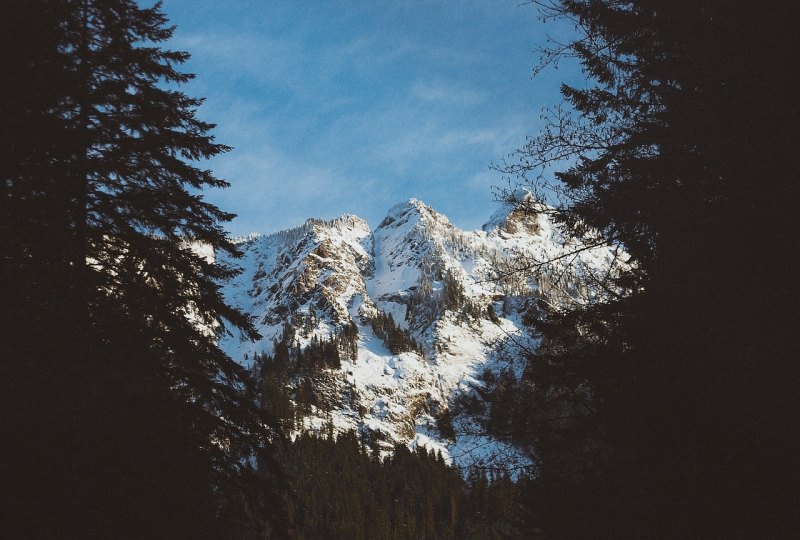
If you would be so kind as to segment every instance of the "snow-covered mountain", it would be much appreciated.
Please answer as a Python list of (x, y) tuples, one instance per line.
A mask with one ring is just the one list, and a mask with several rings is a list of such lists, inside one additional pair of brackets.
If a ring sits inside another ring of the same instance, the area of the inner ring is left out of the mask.
[[(579, 301), (590, 294), (580, 273), (606, 271), (615, 257), (606, 247), (565, 256), (578, 246), (565, 240), (545, 214), (531, 215), (511, 206), (502, 206), (480, 231), (462, 231), (451, 224), (447, 218), (414, 198), (393, 207), (374, 232), (364, 220), (350, 214), (330, 221), (311, 219), (298, 228), (263, 236), (253, 235), (240, 241), (245, 258), (233, 262), (245, 271), (226, 287), (227, 299), (254, 317), (263, 339), (254, 343), (227, 335), (220, 344), (231, 356), (253, 369), (260, 369), (258, 355), (274, 355), (276, 343), (283, 339), (295, 353), (349, 332), (354, 348), (334, 365), (318, 365), (312, 375), (298, 368), (287, 384), (296, 395), (301, 382), (315, 394), (315, 404), (306, 408), (295, 430), (355, 430), (384, 452), (399, 444), (432, 448), (457, 465), (523, 465), (529, 461), (524, 450), (485, 435), (480, 426), (486, 384), (507, 370), (518, 375), (522, 368), (517, 347), (529, 345), (521, 324), (522, 311), (535, 299)], [(378, 320), (386, 321), (388, 313), (407, 346), (393, 345)], [(533, 260), (556, 259), (545, 271), (526, 263)]]

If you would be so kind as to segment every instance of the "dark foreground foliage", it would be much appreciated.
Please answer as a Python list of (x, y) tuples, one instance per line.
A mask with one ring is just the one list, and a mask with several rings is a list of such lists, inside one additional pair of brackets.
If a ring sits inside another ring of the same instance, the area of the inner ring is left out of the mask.
[[(338, 433), (330, 420), (320, 433), (303, 433), (284, 447), (278, 457), (286, 471), (291, 489), (288, 506), (291, 536), (302, 539), (454, 539), (535, 538), (537, 531), (528, 527), (523, 516), (525, 509), (519, 502), (528, 480), (524, 478), (514, 481), (504, 471), (473, 468), (465, 472), (446, 465), (442, 457), (419, 448), (413, 451), (402, 445), (395, 446), (386, 457), (382, 434), (369, 431)], [(348, 395), (330, 396), (327, 389), (332, 382), (324, 377), (331, 374), (325, 367), (309, 373), (302, 366), (303, 354), (299, 355), (282, 340), (275, 343), (275, 356), (256, 355), (262, 381), (261, 404), (289, 432), (302, 427), (304, 415), (331, 412), (330, 399), (347, 399)], [(337, 336), (337, 346), (348, 348), (346, 330)], [(287, 325), (283, 338), (290, 339), (294, 331)], [(440, 426), (452, 420), (439, 418)], [(450, 423), (450, 435), (456, 436)]]
[(218, 285), (236, 271), (198, 254), (192, 248), (200, 244), (236, 256), (237, 250), (226, 238), (221, 224), (233, 217), (202, 200), (200, 189), (227, 185), (195, 163), (227, 150), (208, 134), (212, 126), (194, 117), (200, 102), (175, 88), (192, 77), (176, 70), (189, 56), (159, 46), (173, 34), (158, 6), (147, 10), (131, 0), (3, 0), (0, 6), (0, 196), (0, 412), (3, 430), (0, 470), (3, 500), (0, 537), (163, 537), (186, 538), (220, 537), (239, 525), (267, 529), (280, 522), (280, 498), (274, 492), (276, 468), (268, 450), (277, 433), (256, 403), (255, 387), (248, 374), (216, 347), (217, 337), (229, 324), (251, 337), (256, 334), (244, 315), (224, 304)]
[(465, 481), (461, 472), (446, 465), (442, 458), (420, 449), (411, 452), (404, 446), (396, 447), (393, 456), (381, 460), (373, 451), (361, 443), (357, 433), (349, 432), (332, 439), (305, 434), (299, 437), (289, 447), (285, 458), (292, 478), (293, 495), (290, 504), (290, 516), (294, 533), (298, 539), (337, 539), (350, 540), (399, 539), (468, 539), (535, 538), (523, 533), (518, 494), (520, 486), (503, 474), (487, 475), (487, 471), (475, 470)]
[[(577, 58), (591, 79), (587, 88), (563, 87), (564, 104), (551, 110), (547, 127), (504, 168), (553, 201), (561, 200), (554, 215), (571, 234), (620, 246), (632, 257), (629, 270), (595, 285), (606, 288), (607, 301), (560, 308), (542, 303), (529, 319), (544, 344), (530, 360), (511, 429), (538, 448), (541, 474), (529, 493), (530, 519), (553, 537), (770, 537), (791, 535), (796, 514), (800, 468), (791, 432), (800, 422), (795, 386), (798, 378), (797, 286), (789, 251), (798, 245), (797, 207), (800, 191), (797, 146), (800, 117), (796, 92), (798, 43), (793, 26), (799, 15), (796, 2), (730, 2), (710, 0), (565, 0), (537, 2), (545, 15), (575, 22), (578, 38), (547, 51), (545, 62)], [(538, 173), (567, 157), (575, 165), (556, 174), (556, 182), (545, 187)]]

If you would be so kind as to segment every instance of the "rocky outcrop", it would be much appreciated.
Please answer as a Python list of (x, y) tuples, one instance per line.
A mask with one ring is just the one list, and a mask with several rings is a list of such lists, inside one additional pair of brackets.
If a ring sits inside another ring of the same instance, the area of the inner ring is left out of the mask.
[[(332, 336), (350, 324), (358, 330), (357, 355), (342, 360), (340, 369), (328, 369), (315, 391), (325, 398), (325, 406), (311, 407), (297, 430), (354, 429), (387, 451), (397, 444), (420, 445), (440, 451), (455, 464), (527, 462), (526, 452), (480, 434), (481, 413), (455, 410), (464, 396), (482, 399), (487, 379), (509, 370), (519, 375), (522, 368), (515, 346), (526, 341), (520, 318), (527, 305), (541, 295), (546, 275), (516, 271), (498, 278), (498, 268), (511, 267), (528, 257), (551, 258), (569, 247), (544, 214), (534, 216), (510, 206), (497, 212), (481, 231), (462, 231), (421, 201), (413, 199), (392, 207), (375, 231), (357, 216), (345, 216), (330, 221), (310, 220), (298, 228), (266, 236), (253, 235), (241, 241), (244, 272), (225, 288), (227, 299), (255, 317), (263, 340), (243, 343), (236, 334), (224, 337), (221, 345), (232, 357), (251, 367), (255, 353), (271, 354), (287, 322), (301, 318), (306, 321), (293, 346), (303, 349), (313, 341)], [(391, 315), (398, 328), (420, 347), (395, 354), (374, 332), (370, 322), (379, 312)], [(599, 267), (610, 264), (613, 255), (605, 248), (582, 252), (577, 260)], [(446, 413), (454, 419), (455, 436), (442, 434), (436, 419)]]

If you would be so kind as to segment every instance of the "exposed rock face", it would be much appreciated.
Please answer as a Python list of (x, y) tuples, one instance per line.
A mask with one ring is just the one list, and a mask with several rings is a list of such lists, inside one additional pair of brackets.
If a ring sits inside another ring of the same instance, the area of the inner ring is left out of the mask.
[[(346, 216), (330, 221), (310, 220), (296, 229), (242, 240), (244, 272), (226, 288), (227, 299), (255, 317), (263, 339), (257, 343), (243, 342), (236, 335), (223, 338), (222, 347), (233, 357), (250, 366), (255, 353), (272, 354), (273, 345), (292, 316), (313, 314), (313, 324), (297, 334), (295, 347), (306, 348), (313, 339), (324, 339), (353, 322), (358, 330), (357, 355), (342, 360), (340, 369), (328, 369), (323, 377), (317, 378), (315, 391), (327, 406), (313, 407), (298, 429), (319, 430), (332, 423), (334, 430), (355, 429), (387, 451), (395, 444), (422, 445), (440, 451), (457, 465), (527, 463), (526, 451), (479, 434), (485, 378), (497, 377), (504, 369), (520, 374), (522, 366), (514, 345), (527, 339), (521, 329), (521, 312), (530, 301), (548, 293), (547, 273), (514, 272), (500, 279), (497, 274), (530, 257), (551, 258), (571, 247), (544, 215), (532, 216), (508, 206), (496, 213), (482, 231), (461, 231), (424, 203), (414, 199), (394, 206), (374, 231), (359, 217)], [(390, 314), (400, 328), (421, 345), (421, 350), (393, 354), (369, 324), (380, 312)], [(585, 268), (608, 268), (614, 256), (609, 250), (597, 248), (576, 255)], [(441, 433), (436, 418), (449, 413), (454, 419), (455, 437)], [(466, 399), (479, 402), (468, 414), (454, 405)]]

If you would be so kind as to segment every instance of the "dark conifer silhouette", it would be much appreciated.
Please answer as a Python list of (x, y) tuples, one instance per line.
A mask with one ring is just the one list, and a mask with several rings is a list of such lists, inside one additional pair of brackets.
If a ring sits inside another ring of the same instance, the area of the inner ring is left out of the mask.
[[(2, 215), (2, 358), (4, 447), (3, 476), (12, 504), (4, 509), (2, 527), (22, 530), (25, 536), (218, 536), (228, 526), (260, 528), (279, 521), (279, 500), (263, 481), (277, 473), (266, 450), (275, 435), (257, 404), (250, 376), (216, 346), (217, 337), (231, 325), (250, 337), (257, 335), (246, 316), (223, 303), (219, 284), (237, 271), (200, 253), (218, 249), (236, 257), (237, 249), (226, 237), (221, 224), (233, 217), (203, 200), (200, 189), (228, 185), (196, 162), (228, 150), (208, 133), (213, 126), (194, 116), (201, 100), (186, 96), (178, 87), (192, 77), (177, 70), (189, 55), (160, 47), (173, 33), (159, 7), (141, 8), (132, 0), (4, 1), (0, 26), (2, 82), (0, 144), (0, 211)], [(259, 459), (263, 467), (257, 471), (248, 457)]]
[[(796, 379), (797, 332), (791, 327), (796, 288), (785, 258), (787, 246), (797, 246), (798, 109), (793, 83), (798, 47), (786, 22), (797, 20), (797, 5), (790, 3), (749, 4), (712, 1), (567, 0), (538, 2), (546, 17), (565, 17), (575, 22), (580, 37), (545, 52), (545, 63), (576, 57), (593, 82), (588, 88), (561, 87), (566, 104), (550, 111), (549, 124), (540, 135), (531, 139), (504, 171), (528, 177), (543, 197), (548, 189), (563, 201), (553, 214), (572, 234), (621, 246), (631, 256), (631, 267), (616, 279), (604, 281), (610, 301), (560, 309), (543, 303), (531, 319), (544, 341), (525, 375), (537, 388), (515, 429), (527, 432), (539, 450), (540, 474), (533, 493), (533, 520), (554, 536), (767, 536), (789, 534), (799, 467), (785, 430), (799, 421), (793, 383)], [(539, 171), (568, 157), (576, 161), (549, 186), (536, 179)]]
[(297, 538), (330, 539), (374, 538), (397, 539), (438, 538), (444, 539), (477, 538), (495, 539), (535, 537), (522, 529), (519, 505), (515, 504), (521, 486), (503, 474), (489, 475), (481, 469), (472, 470), (466, 480), (460, 471), (447, 466), (442, 457), (419, 448), (413, 451), (401, 445), (396, 447), (392, 456), (381, 459), (370, 455), (353, 431), (339, 434), (335, 439), (315, 436), (307, 433), (299, 435), (291, 444), (285, 458), (292, 473), (295, 488), (289, 506)]

